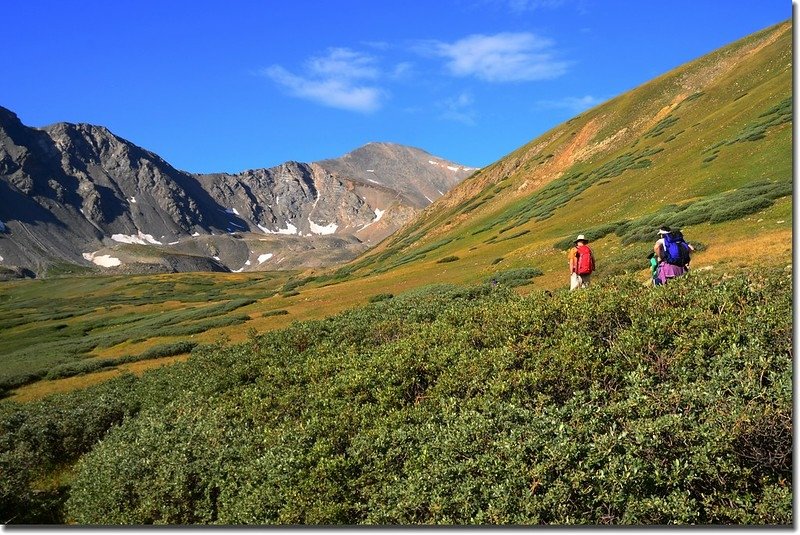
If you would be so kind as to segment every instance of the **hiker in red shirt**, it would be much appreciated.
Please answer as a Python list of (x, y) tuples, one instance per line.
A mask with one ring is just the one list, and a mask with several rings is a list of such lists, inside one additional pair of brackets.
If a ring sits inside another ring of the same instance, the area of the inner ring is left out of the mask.
[(570, 278), (570, 291), (574, 290), (578, 288), (584, 288), (589, 285), (591, 274), (595, 268), (593, 254), (591, 250), (588, 246), (588, 241), (582, 233), (575, 239), (575, 247), (569, 250)]

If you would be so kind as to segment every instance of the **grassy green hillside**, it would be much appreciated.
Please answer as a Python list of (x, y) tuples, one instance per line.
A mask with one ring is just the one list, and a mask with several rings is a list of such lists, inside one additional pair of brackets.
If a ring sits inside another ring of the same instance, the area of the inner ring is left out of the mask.
[[(3, 365), (0, 371), (0, 394), (12, 388), (28, 385), (15, 399), (30, 399), (40, 394), (82, 387), (124, 371), (139, 371), (184, 357), (199, 343), (210, 343), (222, 337), (229, 337), (229, 329), (246, 330), (245, 323), (269, 313), (257, 300), (279, 293), (289, 275), (284, 273), (239, 274), (232, 278), (220, 274), (196, 273), (173, 277), (168, 275), (56, 278), (38, 281), (14, 281), (4, 283), (0, 289), (0, 353)], [(244, 339), (243, 332), (237, 339)]]
[[(533, 265), (546, 272), (539, 284), (551, 288), (565, 283), (563, 248), (580, 232), (592, 237), (601, 275), (645, 269), (644, 258), (660, 223), (681, 227), (688, 238), (702, 245), (694, 265), (716, 269), (732, 263), (762, 262), (762, 257), (789, 263), (791, 225), (792, 161), (792, 105), (791, 24), (787, 22), (759, 33), (673, 71), (570, 120), (471, 177), (431, 207), (417, 221), (344, 270), (366, 277), (388, 272), (394, 276), (407, 270), (423, 280), (453, 280), (455, 270), (468, 272), (466, 280), (477, 281), (487, 273), (510, 266)], [(442, 270), (437, 259), (459, 257)]]

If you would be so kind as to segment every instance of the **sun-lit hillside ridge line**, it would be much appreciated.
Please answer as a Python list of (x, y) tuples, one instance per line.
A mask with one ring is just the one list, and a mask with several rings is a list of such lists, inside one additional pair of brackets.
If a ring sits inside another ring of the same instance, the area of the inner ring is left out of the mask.
[[(760, 181), (781, 182), (782, 196), (791, 194), (791, 22), (786, 22), (758, 33), (690, 63), (577, 116), (472, 176), (426, 210), (418, 219), (346, 267), (348, 271), (364, 275), (402, 263), (416, 252), (426, 261), (437, 255), (458, 254), (470, 246), (486, 249), (471, 236), (498, 241), (520, 231), (531, 230), (524, 240), (514, 241), (517, 256), (524, 257), (527, 244), (546, 235), (553, 243), (585, 229), (644, 217), (662, 210), (665, 205), (687, 203)], [(754, 124), (766, 123), (768, 127), (748, 141)], [(506, 253), (510, 245), (495, 248)], [(720, 156), (709, 161), (709, 153)]]

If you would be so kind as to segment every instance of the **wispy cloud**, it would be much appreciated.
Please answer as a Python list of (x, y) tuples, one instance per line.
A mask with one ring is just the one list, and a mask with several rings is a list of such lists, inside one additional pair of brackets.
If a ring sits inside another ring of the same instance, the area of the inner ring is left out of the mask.
[(470, 92), (463, 92), (458, 95), (439, 102), (438, 106), (443, 110), (439, 118), (457, 122), (473, 127), (476, 123), (476, 118), (477, 114), (474, 108), (474, 98)]
[(307, 62), (308, 69), (314, 74), (325, 77), (335, 77), (345, 79), (376, 79), (379, 74), (376, 58), (370, 55), (345, 48), (331, 48), (326, 55), (310, 58)]
[(563, 7), (572, 8), (582, 14), (586, 14), (585, 0), (545, 0), (473, 0), (473, 6), (478, 9), (488, 6), (508, 12), (517, 15), (530, 12), (542, 10), (555, 10)]
[(576, 97), (570, 96), (552, 100), (540, 100), (535, 103), (536, 108), (541, 109), (565, 109), (575, 113), (580, 112), (600, 104), (604, 99), (599, 98), (589, 95), (581, 97)]
[(519, 13), (541, 9), (553, 9), (558, 8), (565, 4), (565, 0), (504, 0), (510, 10), (514, 13)]
[(449, 73), (461, 77), (473, 76), (489, 82), (504, 82), (531, 81), (557, 78), (567, 72), (568, 62), (557, 60), (553, 41), (539, 37), (531, 33), (500, 33), (493, 35), (474, 34), (452, 43), (433, 41), (421, 43), (417, 46), (417, 51), (425, 54), (446, 58)]
[(406, 79), (412, 77), (414, 70), (414, 64), (410, 62), (401, 62), (394, 66), (390, 73), (390, 77), (394, 79)]
[(325, 55), (310, 58), (305, 65), (305, 73), (299, 76), (278, 65), (273, 65), (261, 71), (262, 74), (284, 88), (293, 96), (309, 100), (325, 106), (364, 113), (374, 112), (381, 107), (386, 91), (374, 83), (382, 76), (375, 57), (345, 48), (331, 48)]

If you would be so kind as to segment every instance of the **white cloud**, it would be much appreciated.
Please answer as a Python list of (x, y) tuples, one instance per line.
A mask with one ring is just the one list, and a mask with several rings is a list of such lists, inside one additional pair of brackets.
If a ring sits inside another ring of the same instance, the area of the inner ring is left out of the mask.
[(516, 15), (539, 10), (554, 10), (563, 7), (571, 7), (575, 9), (580, 13), (585, 12), (585, 0), (573, 0), (568, 3), (566, 0), (473, 0), (473, 7), (480, 9), (488, 5), (497, 9), (501, 9)]
[(452, 43), (433, 41), (425, 43), (417, 50), (448, 59), (447, 66), (452, 75), (463, 77), (473, 76), (486, 81), (493, 82), (531, 81), (555, 78), (562, 75), (567, 71), (568, 63), (554, 59), (554, 41), (529, 33), (501, 33), (493, 35), (474, 34)]
[(381, 75), (376, 58), (369, 55), (344, 48), (332, 48), (326, 55), (310, 58), (306, 64), (307, 74), (303, 76), (297, 75), (278, 65), (271, 66), (261, 71), (262, 74), (287, 90), (291, 95), (335, 108), (366, 113), (374, 112), (380, 108), (386, 93), (383, 89), (369, 82), (379, 79)]
[(345, 48), (331, 48), (327, 55), (308, 59), (307, 64), (310, 72), (322, 77), (332, 77), (351, 80), (360, 79), (374, 79), (378, 77), (379, 71), (376, 66), (376, 59), (371, 56)]
[(560, 99), (552, 100), (540, 100), (536, 102), (536, 107), (539, 109), (566, 109), (573, 112), (580, 112), (593, 107), (604, 101), (604, 99), (599, 98), (589, 95), (581, 97), (564, 97)]
[(554, 9), (562, 6), (565, 2), (565, 0), (507, 0), (507, 4), (511, 11), (515, 13), (520, 13), (544, 8), (547, 9)]
[(440, 118), (457, 122), (470, 126), (476, 125), (476, 113), (473, 107), (474, 99), (472, 95), (468, 92), (463, 92), (458, 95), (444, 100), (439, 103), (439, 107), (443, 109)]
[(406, 79), (412, 76), (414, 69), (413, 63), (409, 62), (401, 62), (394, 66), (390, 74), (391, 78), (396, 79)]

